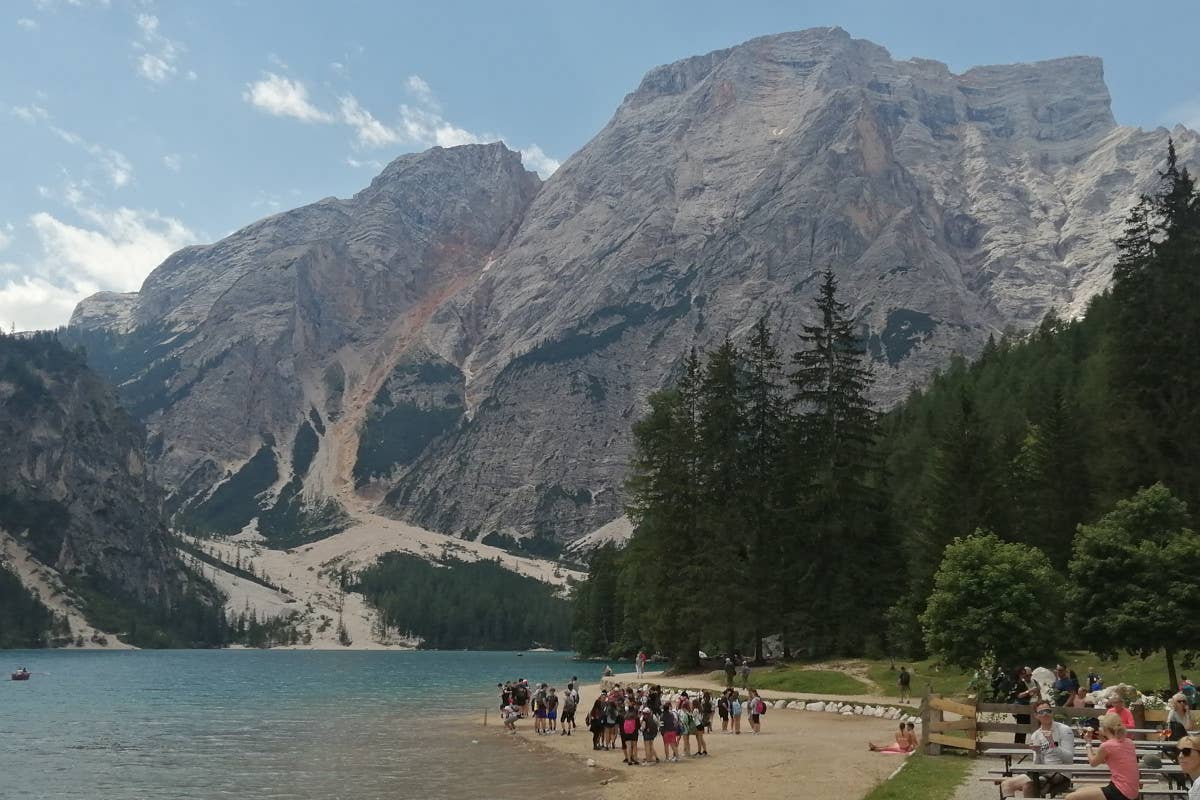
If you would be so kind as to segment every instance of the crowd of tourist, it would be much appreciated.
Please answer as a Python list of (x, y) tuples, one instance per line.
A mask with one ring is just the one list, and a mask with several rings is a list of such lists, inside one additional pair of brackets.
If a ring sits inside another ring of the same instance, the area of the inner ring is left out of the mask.
[[(644, 683), (635, 686), (615, 684), (601, 691), (582, 720), (583, 727), (591, 733), (593, 751), (615, 750), (619, 742), (625, 765), (654, 764), (708, 756), (708, 735), (714, 733), (714, 718), (720, 719), (720, 734), (741, 735), (745, 717), (752, 735), (760, 734), (769, 705), (752, 687), (744, 694), (731, 686), (719, 693), (703, 690), (694, 692), (665, 690), (660, 686)], [(576, 728), (576, 710), (579, 704), (578, 678), (573, 678), (561, 693), (554, 687), (541, 683), (531, 686), (528, 680), (522, 678), (497, 685), (500, 695), (501, 716), (506, 729), (515, 734), (518, 721), (532, 717), (534, 732), (539, 735), (571, 735)]]

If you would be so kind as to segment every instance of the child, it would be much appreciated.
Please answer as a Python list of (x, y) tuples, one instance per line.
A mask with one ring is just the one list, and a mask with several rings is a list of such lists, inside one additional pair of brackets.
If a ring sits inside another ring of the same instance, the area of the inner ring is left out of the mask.
[(563, 698), (560, 735), (570, 735), (572, 731), (576, 726), (575, 721), (575, 714), (577, 706), (577, 701), (574, 693), (570, 685)]
[(671, 709), (670, 701), (664, 701), (660, 724), (660, 729), (662, 734), (664, 746), (664, 755), (669, 762), (678, 762), (679, 758), (678, 745), (678, 721)]
[(641, 731), (643, 742), (643, 761), (649, 764), (652, 758), (654, 763), (659, 763), (660, 759), (657, 754), (654, 742), (659, 730), (659, 723), (652, 711), (649, 707), (643, 707), (641, 711)]

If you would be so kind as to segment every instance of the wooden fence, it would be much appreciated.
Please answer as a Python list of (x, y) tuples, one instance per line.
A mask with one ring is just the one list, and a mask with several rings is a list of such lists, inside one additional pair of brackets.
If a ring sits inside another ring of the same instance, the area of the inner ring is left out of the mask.
[[(1037, 728), (1033, 705), (1024, 705), (974, 702), (968, 703), (947, 699), (935, 694), (926, 694), (921, 705), (920, 713), (922, 720), (921, 751), (933, 755), (940, 754), (944, 746), (981, 754), (994, 747), (1010, 747), (1013, 739), (1007, 735), (1004, 741), (987, 741), (987, 734), (1005, 734), (1030, 733)], [(1146, 710), (1136, 705), (1131, 708), (1137, 728), (1164, 723), (1168, 715), (1165, 709)], [(1102, 708), (1083, 708), (1055, 707), (1055, 715), (1057, 719), (1098, 718), (1108, 712)], [(1016, 722), (1016, 716), (1028, 716), (1028, 722)], [(1004, 715), (1004, 721), (989, 719), (994, 715)], [(954, 718), (947, 720), (947, 713)]]

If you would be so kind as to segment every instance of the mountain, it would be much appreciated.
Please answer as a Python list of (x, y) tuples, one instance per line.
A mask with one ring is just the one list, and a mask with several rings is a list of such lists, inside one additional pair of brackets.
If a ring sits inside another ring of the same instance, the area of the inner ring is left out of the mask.
[[(30, 589), (37, 593), (29, 615), (44, 618), (37, 605), (57, 616), (54, 635), (62, 640), (119, 646), (99, 631), (115, 629), (106, 623), (143, 622), (143, 635), (152, 633), (146, 626), (171, 628), (164, 621), (184, 604), (192, 610), (209, 595), (190, 578), (177, 558), (160, 511), (161, 492), (147, 480), (143, 433), (120, 406), (113, 390), (89, 369), (81, 355), (64, 349), (51, 334), (37, 334), (30, 337), (0, 336), (0, 471), (0, 569), (5, 572), (3, 605), (28, 602), (23, 595)], [(45, 630), (31, 631), (25, 641), (42, 642)]]
[[(1073, 316), (1107, 284), (1116, 255), (1111, 241), (1139, 193), (1153, 186), (1169, 134), (1116, 125), (1099, 59), (1079, 57), (953, 72), (937, 61), (893, 59), (886, 50), (834, 27), (767, 37), (651, 70), (602, 131), (542, 185), (502, 144), (439, 149), (397, 159), (366, 189), (348, 200), (329, 199), (255, 223), (211, 246), (182, 249), (154, 271), (137, 294), (96, 296), (79, 304), (68, 331), (151, 431), (153, 473), (168, 489), (177, 523), (202, 533), (256, 532), (277, 548), (330, 535), (365, 511), (380, 511), (437, 531), (547, 552), (618, 519), (632, 425), (648, 394), (673, 380), (685, 351), (744, 336), (764, 313), (790, 348), (810, 312), (818, 272), (833, 267), (876, 361), (879, 403), (892, 403), (957, 352), (973, 355), (994, 332), (1032, 327), (1051, 309)], [(1198, 135), (1180, 127), (1172, 132), (1183, 162), (1195, 162)]]

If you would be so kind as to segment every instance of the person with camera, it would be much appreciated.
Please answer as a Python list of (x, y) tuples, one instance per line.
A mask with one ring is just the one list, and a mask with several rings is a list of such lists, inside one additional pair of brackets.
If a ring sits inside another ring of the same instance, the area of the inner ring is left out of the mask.
[(1126, 737), (1126, 730), (1119, 715), (1109, 712), (1100, 719), (1099, 734), (1102, 740), (1098, 748), (1092, 746), (1095, 735), (1090, 729), (1084, 731), (1088, 763), (1093, 766), (1108, 765), (1111, 776), (1110, 782), (1103, 786), (1095, 786), (1079, 789), (1066, 796), (1065, 800), (1136, 800), (1140, 794), (1140, 775), (1135, 747), (1132, 741)]
[[(1073, 761), (1074, 733), (1070, 727), (1053, 719), (1053, 708), (1049, 702), (1039, 701), (1034, 709), (1039, 726), (1028, 738), (1026, 745), (1034, 752), (1034, 764), (1071, 765)], [(1016, 775), (1001, 782), (1001, 795), (1005, 797), (1040, 797), (1043, 787), (1057, 790), (1068, 786), (1071, 780), (1067, 774), (1055, 772), (1039, 776), (1034, 774)], [(1031, 786), (1033, 791), (1027, 796), (1026, 792)]]

